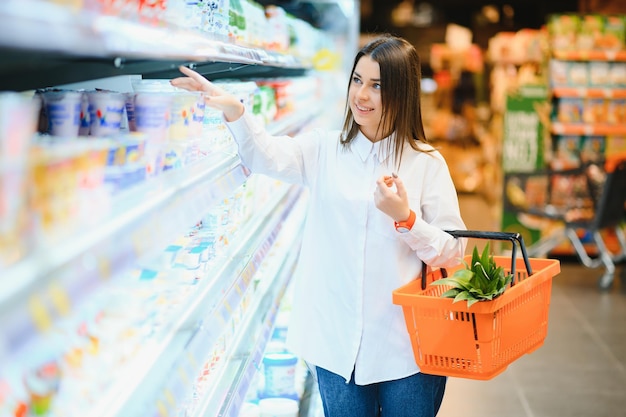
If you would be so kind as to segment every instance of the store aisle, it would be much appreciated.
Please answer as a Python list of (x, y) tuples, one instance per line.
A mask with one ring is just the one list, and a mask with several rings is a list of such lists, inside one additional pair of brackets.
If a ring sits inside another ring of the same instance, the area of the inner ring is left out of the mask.
[[(596, 284), (602, 270), (588, 269), (575, 262), (562, 262), (560, 274), (554, 278), (550, 312), (548, 335), (543, 346), (536, 351), (519, 359), (502, 374), (490, 381), (477, 381), (455, 378), (450, 378), (443, 406), (438, 417), (613, 417), (626, 415), (626, 316), (626, 296), (625, 285), (617, 279), (611, 291), (605, 293), (598, 291)], [(477, 195), (462, 195), (461, 208), (469, 228), (489, 228), (492, 223), (483, 215), (494, 209)]]

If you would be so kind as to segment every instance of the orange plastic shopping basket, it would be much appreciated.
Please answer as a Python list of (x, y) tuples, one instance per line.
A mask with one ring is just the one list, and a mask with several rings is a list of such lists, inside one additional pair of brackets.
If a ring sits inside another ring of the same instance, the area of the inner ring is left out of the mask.
[[(452, 231), (447, 232), (458, 238), (473, 238), (503, 240), (510, 240), (513, 244), (512, 257), (494, 256), (496, 264), (503, 267), (506, 273), (511, 272), (514, 277), (510, 287), (495, 300), (478, 302), (468, 308), (465, 302), (453, 303), (453, 299), (440, 297), (450, 287), (442, 285), (426, 285), (435, 280), (450, 275), (457, 269), (464, 268), (463, 264), (451, 269), (439, 269), (424, 275), (426, 280), (419, 279), (393, 291), (393, 303), (402, 306), (416, 361), (423, 373), (483, 380), (488, 380), (503, 372), (511, 363), (523, 355), (533, 351), (542, 345), (547, 334), (549, 308), (552, 284), (552, 278), (560, 272), (559, 260), (528, 258), (522, 237), (519, 233), (469, 231)], [(523, 258), (516, 258), (516, 243), (520, 246)], [(471, 255), (464, 258), (467, 263), (471, 262)]]

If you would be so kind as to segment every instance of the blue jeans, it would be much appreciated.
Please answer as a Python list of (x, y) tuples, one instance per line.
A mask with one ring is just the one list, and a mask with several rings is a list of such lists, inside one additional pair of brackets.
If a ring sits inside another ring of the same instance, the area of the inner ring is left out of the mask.
[(447, 377), (419, 373), (402, 379), (361, 386), (354, 383), (354, 373), (352, 376), (350, 382), (346, 383), (344, 378), (317, 366), (317, 375), (318, 385), (322, 400), (325, 417), (432, 417), (436, 416), (443, 399)]

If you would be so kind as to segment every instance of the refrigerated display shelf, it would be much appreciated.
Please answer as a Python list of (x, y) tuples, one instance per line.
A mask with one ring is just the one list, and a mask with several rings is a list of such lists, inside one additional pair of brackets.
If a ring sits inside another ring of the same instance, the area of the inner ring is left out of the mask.
[[(11, 280), (0, 280), (0, 325), (6, 329), (0, 348), (11, 351), (34, 332), (44, 331), (59, 318), (66, 316), (76, 302), (105, 280), (130, 267), (137, 259), (148, 256), (164, 248), (183, 230), (187, 230), (217, 202), (229, 195), (245, 181), (249, 173), (237, 155), (235, 146), (232, 145), (209, 155), (204, 159), (182, 169), (170, 171), (124, 192), (113, 201), (111, 209), (103, 218), (93, 218), (88, 225), (77, 227), (75, 232), (58, 241), (42, 245), (16, 264), (3, 271)], [(273, 134), (287, 134), (305, 125), (322, 110), (317, 108), (307, 112), (297, 113), (284, 118), (269, 126), (267, 130)]]
[[(233, 151), (221, 152), (224, 159), (208, 160), (161, 177), (157, 183), (145, 184), (120, 197), (128, 202), (126, 208), (116, 199), (113, 203), (114, 215), (98, 218), (78, 231), (69, 233), (60, 242), (37, 248), (24, 261), (0, 272), (4, 279), (0, 281), (0, 356), (3, 360), (25, 338), (36, 338), (39, 332), (75, 316), (73, 304), (82, 296), (85, 303), (92, 303), (91, 290), (112, 280), (141, 257), (150, 255), (190, 226), (190, 220), (245, 182), (250, 174)], [(19, 91), (50, 87), (120, 75), (141, 74), (143, 78), (170, 78), (179, 75), (178, 65), (189, 65), (210, 78), (253, 78), (303, 75), (313, 67), (300, 57), (215, 41), (178, 28), (145, 26), (113, 16), (89, 16), (55, 2), (36, 0), (7, 0), (0, 3), (0, 90)], [(281, 223), (292, 215), (278, 211), (268, 214), (263, 233), (271, 229), (254, 254), (243, 248), (232, 249), (232, 257), (218, 261), (211, 273), (223, 277), (206, 287), (207, 299), (186, 311), (181, 307), (181, 317), (169, 328), (173, 332), (156, 342), (141, 346), (143, 368), (134, 367), (122, 370), (133, 390), (124, 385), (117, 398), (106, 392), (94, 409), (82, 408), (81, 414), (107, 417), (164, 415), (164, 406), (176, 404), (189, 393), (207, 348), (218, 338), (220, 329), (231, 329), (234, 307), (250, 301), (241, 299), (252, 286), (250, 282)], [(275, 278), (254, 295), (251, 307), (242, 319), (239, 335), (220, 378), (215, 381), (214, 397), (202, 405), (213, 413), (212, 403), (225, 415), (234, 416), (257, 368), (272, 327), (277, 305), (289, 280), (300, 242), (297, 233), (285, 253), (277, 255), (282, 265)], [(274, 133), (295, 133), (326, 109), (316, 108), (298, 109), (294, 118), (282, 119), (269, 129)], [(349, 30), (348, 45), (356, 45), (358, 27), (352, 24), (341, 26)], [(292, 189), (282, 201), (284, 207), (299, 202)], [(71, 403), (75, 410), (87, 401), (78, 392)], [(350, 9), (342, 2), (322, 2), (335, 8)], [(214, 163), (224, 168), (220, 173), (207, 165)], [(332, 47), (345, 42), (331, 42)], [(328, 103), (329, 97), (318, 101)], [(89, 376), (84, 382), (93, 383)]]
[(175, 408), (181, 403), (181, 395), (190, 391), (183, 377), (200, 373), (203, 358), (220, 336), (252, 283), (252, 279), (275, 242), (300, 195), (299, 187), (291, 186), (276, 194), (254, 217), (250, 224), (245, 224), (240, 233), (236, 235), (228, 250), (215, 260), (214, 267), (206, 271), (207, 283), (198, 287), (193, 298), (186, 302), (183, 309), (167, 328), (163, 329), (163, 338), (150, 349), (146, 346), (137, 362), (122, 373), (116, 384), (98, 403), (90, 412), (90, 416), (107, 417), (133, 415), (153, 415), (146, 412), (166, 397), (171, 399), (163, 403)]
[[(177, 171), (171, 171), (126, 191), (113, 202), (110, 212), (100, 219), (92, 219), (91, 224), (78, 227), (75, 232), (59, 241), (40, 246), (20, 262), (4, 271), (2, 275), (12, 278), (0, 281), (0, 323), (9, 325), (11, 320), (4, 320), (3, 313), (17, 310), (33, 319), (36, 326), (42, 330), (57, 317), (65, 315), (75, 300), (79, 299), (88, 289), (127, 268), (137, 259), (154, 253), (163, 248), (182, 231), (194, 225), (212, 205), (230, 194), (246, 180), (248, 173), (235, 153), (215, 153), (209, 158)], [(24, 299), (30, 299), (38, 308), (40, 317), (35, 318), (24, 304)]]
[(284, 232), (291, 236), (280, 240), (287, 242), (277, 258), (281, 260), (277, 272), (266, 274), (272, 278), (262, 281), (256, 291), (254, 302), (244, 320), (239, 326), (241, 328), (233, 345), (229, 347), (225, 355), (225, 363), (221, 366), (219, 374), (214, 377), (220, 382), (212, 385), (211, 391), (204, 395), (203, 399), (189, 416), (196, 417), (238, 417), (240, 409), (255, 377), (261, 367), (263, 355), (270, 339), (282, 297), (291, 279), (297, 259), (301, 242), (301, 231), (305, 214), (302, 201), (299, 201), (300, 207), (294, 209), (294, 213), (290, 220), (291, 224)]
[(313, 66), (307, 59), (274, 51), (269, 51), (256, 47), (239, 45), (217, 40), (205, 33), (166, 24), (152, 25), (111, 15), (99, 15), (44, 1), (29, 0), (29, 7), (24, 7), (23, 1), (11, 0), (0, 3), (0, 53), (3, 58), (0, 64), (0, 90), (22, 91), (127, 74), (143, 74), (145, 78), (171, 78), (179, 74), (177, 68), (182, 65), (196, 66), (198, 71), (214, 79), (226, 77), (280, 76), (299, 75)]

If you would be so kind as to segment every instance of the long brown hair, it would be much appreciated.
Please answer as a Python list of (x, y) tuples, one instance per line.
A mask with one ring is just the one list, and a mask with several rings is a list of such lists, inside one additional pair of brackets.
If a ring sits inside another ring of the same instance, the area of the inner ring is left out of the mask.
[[(399, 165), (402, 155), (404, 143), (409, 143), (412, 148), (418, 151), (424, 151), (419, 146), (419, 142), (427, 143), (424, 130), (421, 112), (421, 64), (419, 56), (414, 46), (404, 39), (387, 34), (376, 38), (359, 50), (355, 57), (350, 79), (352, 79), (356, 65), (363, 56), (368, 56), (380, 65), (382, 116), (377, 132), (382, 132), (384, 138), (395, 132), (391, 140), (387, 142), (389, 154), (393, 156), (394, 164)], [(340, 143), (344, 149), (349, 148), (350, 144), (359, 132), (359, 127), (355, 121), (347, 99), (346, 103), (345, 118)]]

